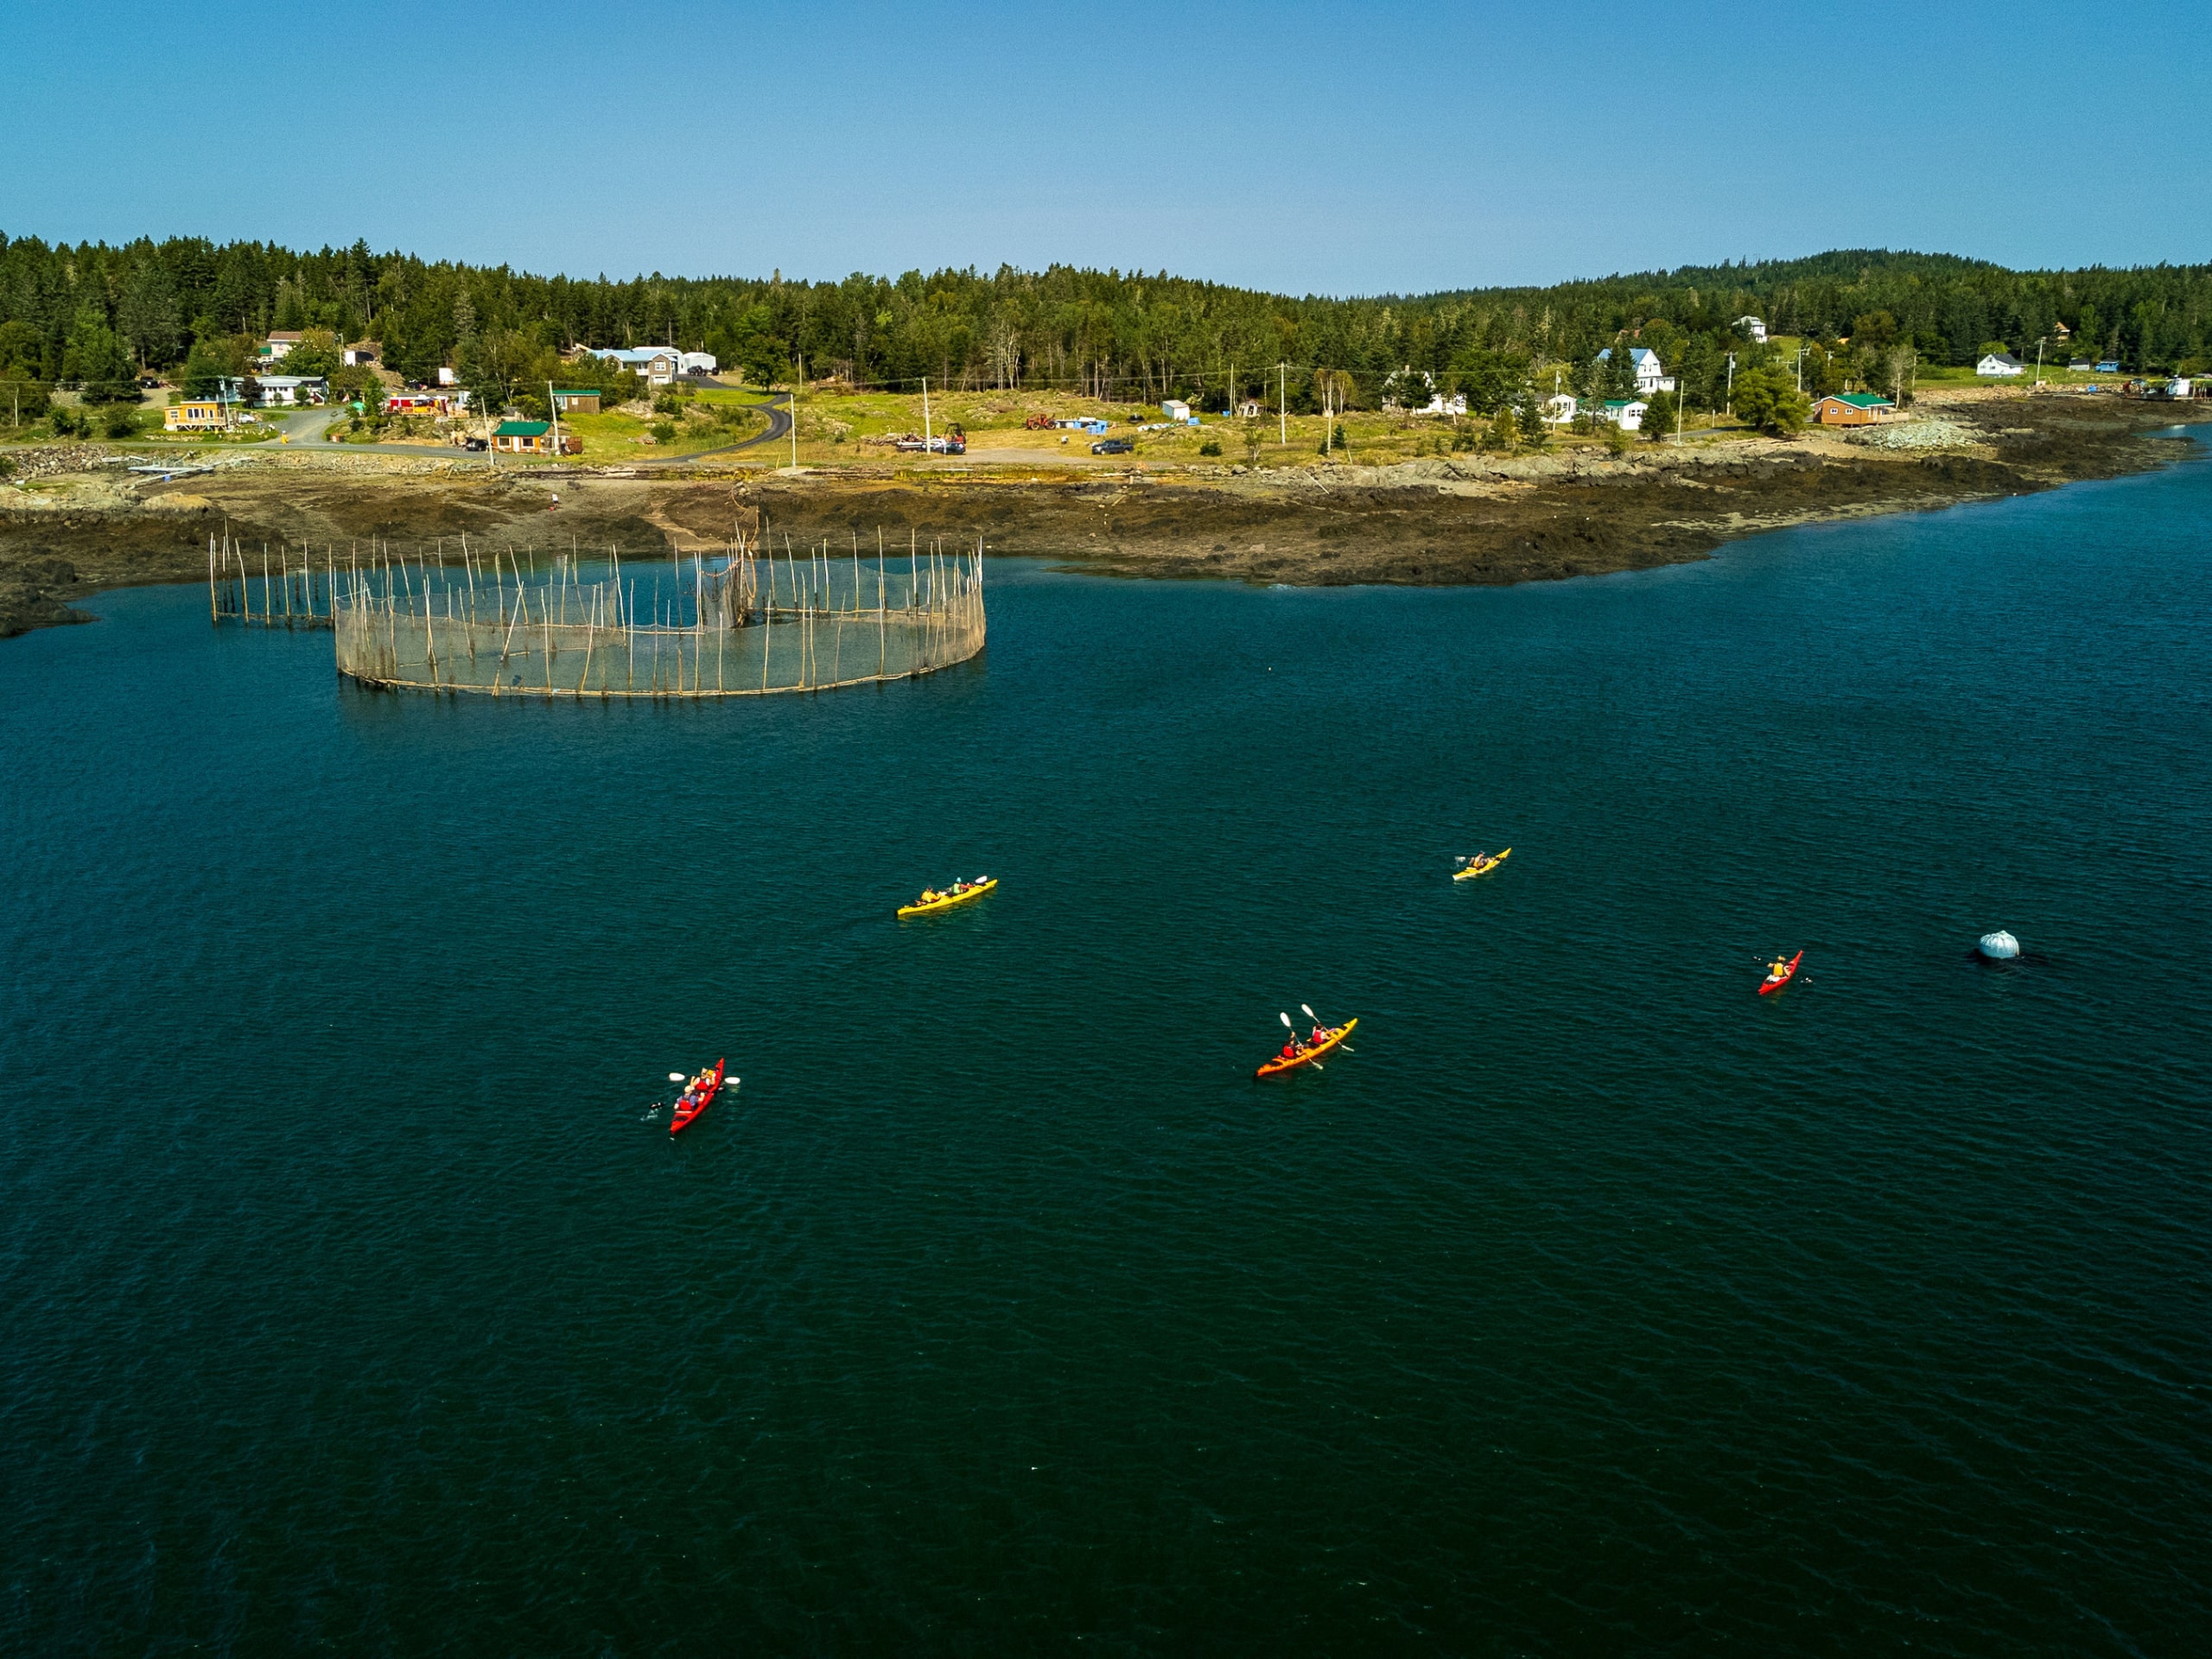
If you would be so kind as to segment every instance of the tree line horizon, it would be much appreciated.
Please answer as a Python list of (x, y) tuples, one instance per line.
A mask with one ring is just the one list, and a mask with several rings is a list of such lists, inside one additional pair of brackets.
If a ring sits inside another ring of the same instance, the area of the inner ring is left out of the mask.
[(1593, 393), (1620, 377), (1592, 366), (1598, 352), (1619, 342), (1655, 349), (1693, 407), (1718, 407), (1729, 372), (1771, 366), (1771, 353), (1743, 338), (1736, 319), (1758, 315), (1772, 332), (1808, 340), (1807, 391), (1866, 388), (1904, 397), (1914, 363), (1970, 364), (1991, 348), (2031, 356), (2064, 327), (2076, 348), (2135, 372), (2212, 367), (2212, 264), (2024, 271), (1952, 255), (1862, 249), (1533, 285), (1349, 298), (1284, 296), (1188, 277), (1053, 265), (1041, 271), (954, 270), (809, 282), (782, 277), (555, 277), (353, 246), (302, 252), (262, 242), (184, 238), (58, 245), (0, 233), (0, 383), (135, 399), (137, 372), (183, 368), (188, 385), (251, 371), (258, 343), (272, 330), (327, 330), (339, 340), (377, 340), (384, 365), (411, 381), (430, 381), (448, 364), (487, 396), (510, 402), (580, 347), (657, 346), (709, 352), (756, 385), (838, 378), (869, 389), (1060, 390), (1130, 403), (1254, 397), (1300, 411), (1380, 406), (1416, 376), (1419, 387), (1464, 392), (1484, 414), (1561, 386)]

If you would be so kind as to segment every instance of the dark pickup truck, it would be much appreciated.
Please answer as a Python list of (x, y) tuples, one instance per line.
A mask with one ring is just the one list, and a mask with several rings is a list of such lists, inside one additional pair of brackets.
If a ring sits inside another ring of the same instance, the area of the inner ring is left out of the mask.
[(1122, 454), (1133, 453), (1135, 447), (1132, 441), (1117, 438), (1108, 438), (1094, 443), (1091, 447), (1091, 453), (1095, 454)]

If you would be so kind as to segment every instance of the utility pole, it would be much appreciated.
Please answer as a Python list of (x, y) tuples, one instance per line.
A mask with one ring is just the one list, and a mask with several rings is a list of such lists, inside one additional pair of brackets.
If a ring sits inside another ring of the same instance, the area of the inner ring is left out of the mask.
[(1279, 360), (1279, 443), (1287, 448), (1287, 363)]
[(1735, 365), (1735, 354), (1731, 353), (1727, 354), (1727, 378), (1726, 393), (1726, 412), (1732, 418), (1732, 379)]
[(1802, 367), (1806, 349), (1805, 344), (1802, 341), (1796, 356), (1796, 389), (1801, 395), (1802, 391)]
[(2037, 346), (2037, 372), (2035, 385), (2039, 389), (2041, 383), (2041, 373), (2044, 358), (2044, 349), (2048, 335), (2038, 339)]
[(547, 383), (549, 410), (551, 417), (553, 438), (553, 452), (556, 457), (562, 454), (560, 429), (558, 419), (559, 406), (552, 381)]
[(932, 435), (926, 375), (921, 380), (925, 412), (925, 448), (924, 454), (925, 457), (930, 454)]

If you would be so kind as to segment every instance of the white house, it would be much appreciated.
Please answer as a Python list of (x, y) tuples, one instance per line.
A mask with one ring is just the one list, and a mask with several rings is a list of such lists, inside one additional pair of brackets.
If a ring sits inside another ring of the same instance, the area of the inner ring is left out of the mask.
[[(1666, 375), (1660, 359), (1649, 348), (1630, 347), (1630, 354), (1635, 371), (1636, 387), (1638, 393), (1647, 397), (1661, 391), (1671, 392), (1676, 388), (1674, 377)], [(1612, 349), (1608, 347), (1598, 353), (1599, 362), (1610, 362)]]
[(281, 360), (293, 346), (299, 344), (302, 337), (302, 331), (275, 331), (270, 334), (257, 353), (258, 358), (272, 363)]
[(1755, 342), (1764, 343), (1768, 340), (1767, 328), (1762, 318), (1753, 315), (1745, 315), (1734, 320), (1734, 327), (1742, 330)]
[(2023, 372), (2025, 365), (2018, 359), (2005, 353), (1989, 353), (1981, 358), (1976, 366), (1977, 375), (1983, 377), (2017, 377)]
[(1575, 419), (1578, 407), (1577, 400), (1573, 394), (1559, 393), (1543, 401), (1541, 420), (1548, 424), (1561, 426), (1569, 424)]
[(254, 402), (262, 407), (288, 406), (306, 403), (323, 403), (327, 397), (327, 382), (324, 378), (276, 375), (258, 376), (254, 384)]
[(715, 355), (702, 352), (681, 352), (671, 347), (618, 349), (586, 347), (585, 354), (627, 366), (652, 385), (670, 385), (679, 374), (714, 374), (718, 367)]
[(1618, 425), (1624, 431), (1634, 432), (1639, 430), (1649, 404), (1641, 400), (1621, 400), (1607, 399), (1604, 404), (1601, 418)]
[(1456, 393), (1447, 399), (1441, 392), (1434, 392), (1426, 405), (1411, 410), (1410, 413), (1420, 415), (1463, 416), (1467, 413), (1468, 404), (1465, 393)]
[(1190, 404), (1185, 401), (1175, 399), (1166, 399), (1161, 405), (1162, 413), (1168, 423), (1186, 425), (1198, 423), (1193, 418)]

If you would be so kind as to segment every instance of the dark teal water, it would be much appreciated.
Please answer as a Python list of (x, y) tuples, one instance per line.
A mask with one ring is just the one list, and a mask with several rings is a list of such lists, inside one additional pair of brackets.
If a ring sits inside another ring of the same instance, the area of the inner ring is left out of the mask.
[[(1694, 568), (1513, 590), (1296, 592), (1120, 583), (995, 567), (987, 656), (926, 683), (742, 706), (561, 707), (366, 695), (334, 683), (327, 636), (212, 632), (193, 588), (111, 594), (101, 624), (0, 645), (0, 1649), (25, 1653), (1378, 1652), (2171, 1654), (2202, 1649), (2212, 1515), (2212, 1039), (2205, 839), (2212, 825), (2212, 465), (1941, 514), (1770, 536)], [(1298, 1002), (1362, 1020), (1352, 1055), (1272, 1086), (1249, 1077)], [(645, 1116), (669, 1071), (727, 1054), (744, 1084), (679, 1140)], [(988, 868), (1004, 885), (971, 910), (901, 925), (891, 909), (923, 884)], [(1805, 983), (1760, 1001), (1760, 959), (1803, 947)], [(1999, 971), (1967, 952), (2002, 925), (2037, 958)], [(1497, 876), (1454, 887), (1452, 855), (1511, 844)]]

